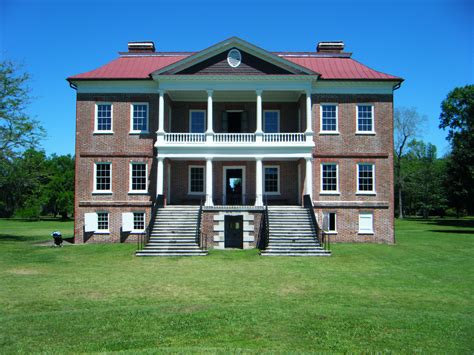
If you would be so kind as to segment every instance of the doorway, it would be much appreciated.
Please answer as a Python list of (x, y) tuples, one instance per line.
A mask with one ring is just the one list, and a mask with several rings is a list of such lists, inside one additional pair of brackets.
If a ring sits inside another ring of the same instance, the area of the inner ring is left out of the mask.
[(229, 205), (245, 205), (245, 167), (224, 167), (224, 204)]
[(225, 215), (225, 237), (224, 248), (236, 248), (243, 249), (243, 216), (233, 216)]
[(227, 129), (228, 133), (242, 133), (242, 111), (228, 111), (227, 114), (227, 118), (228, 120), (227, 125)]

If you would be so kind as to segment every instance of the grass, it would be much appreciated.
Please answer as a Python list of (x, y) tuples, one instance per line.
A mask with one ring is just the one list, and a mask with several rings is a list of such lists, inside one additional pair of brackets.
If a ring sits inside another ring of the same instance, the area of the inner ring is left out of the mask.
[(47, 247), (38, 243), (50, 240), (49, 233), (59, 228), (67, 237), (72, 235), (72, 222), (29, 222), (0, 220), (0, 353), (25, 352), (123, 352), (127, 353), (184, 352), (366, 352), (370, 351), (468, 353), (474, 352), (473, 293), (474, 219), (414, 220), (397, 221), (397, 245), (345, 244), (333, 245), (333, 256), (328, 258), (311, 258), (259, 257), (256, 250), (242, 251), (211, 251), (208, 257), (182, 258), (138, 258), (133, 256), (135, 244), (96, 245), (69, 245), (61, 249)]

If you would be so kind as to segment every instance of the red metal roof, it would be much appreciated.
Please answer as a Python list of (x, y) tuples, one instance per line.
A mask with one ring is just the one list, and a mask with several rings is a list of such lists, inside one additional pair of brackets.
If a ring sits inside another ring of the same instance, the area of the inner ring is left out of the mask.
[[(160, 54), (149, 56), (122, 56), (97, 69), (70, 77), (67, 80), (84, 79), (146, 79), (150, 78), (150, 74), (157, 70), (172, 64), (189, 56), (190, 54), (185, 54), (174, 54), (170, 55)], [(321, 79), (338, 79), (361, 80), (402, 80), (401, 78), (380, 72), (372, 69), (351, 58), (345, 57), (317, 57), (300, 54), (285, 53), (282, 57), (289, 61), (307, 68), (313, 71), (321, 74)]]

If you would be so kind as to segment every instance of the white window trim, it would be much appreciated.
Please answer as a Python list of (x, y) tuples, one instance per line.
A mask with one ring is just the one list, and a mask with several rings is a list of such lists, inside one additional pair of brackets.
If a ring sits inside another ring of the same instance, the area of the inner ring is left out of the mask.
[[(94, 162), (94, 166), (93, 183), (93, 189), (92, 193), (95, 194), (111, 194), (112, 192), (112, 186), (113, 178), (112, 180), (113, 174), (113, 169), (112, 162)], [(97, 190), (97, 165), (99, 164), (109, 164), (110, 166), (110, 190)]]
[[(93, 233), (96, 234), (110, 234), (110, 212), (108, 211), (96, 211), (97, 217), (97, 230)], [(107, 223), (108, 229), (99, 229), (99, 222), (98, 217), (99, 213), (103, 213), (107, 214)]]
[[(206, 167), (203, 165), (189, 165), (188, 168), (188, 195), (205, 195), (206, 185)], [(194, 168), (201, 168), (203, 171), (203, 177), (204, 181), (203, 186), (203, 191), (201, 192), (192, 192), (191, 189), (191, 169)]]
[[(338, 104), (336, 103), (321, 103), (320, 106), (320, 132), (318, 132), (322, 135), (339, 135), (340, 133), (338, 127), (339, 129), (338, 122)], [(323, 130), (323, 106), (335, 106), (336, 108), (336, 130), (332, 131), (328, 130)]]
[[(147, 102), (134, 102), (130, 104), (130, 134), (146, 134), (150, 132), (149, 125), (149, 103)], [(133, 115), (134, 111), (134, 106), (137, 105), (146, 105), (147, 107), (147, 111), (146, 122), (147, 130), (134, 130), (133, 127), (133, 119), (134, 119)]]
[[(374, 217), (373, 212), (359, 212), (358, 223), (359, 224), (358, 229), (358, 234), (371, 235), (375, 234), (374, 233), (373, 229), (374, 223)], [(371, 216), (371, 230), (363, 231), (361, 231), (360, 226), (360, 220), (362, 215), (369, 216)]]
[[(357, 188), (356, 194), (359, 195), (376, 195), (376, 173), (375, 164), (373, 163), (357, 163), (357, 183), (356, 190)], [(359, 169), (360, 165), (370, 165), (372, 166), (373, 184), (373, 190), (371, 191), (360, 191), (359, 188), (359, 177), (360, 179), (359, 173)]]
[[(146, 212), (144, 211), (133, 211), (132, 214), (133, 214), (133, 218), (132, 223), (133, 225), (131, 233), (141, 233), (145, 232), (146, 228)], [(134, 229), (134, 217), (135, 213), (142, 213), (144, 216), (144, 228), (142, 229)]]
[[(361, 135), (373, 135), (376, 133), (375, 130), (375, 109), (374, 104), (366, 103), (360, 103), (356, 105), (356, 134)], [(359, 131), (358, 127), (360, 126), (358, 125), (359, 119), (359, 106), (371, 106), (372, 112), (372, 130), (370, 131)]]
[(200, 133), (195, 132), (195, 134), (204, 134), (207, 128), (206, 129), (207, 123), (207, 110), (199, 109), (190, 109), (189, 112), (189, 131), (187, 132), (191, 133), (192, 129), (192, 113), (195, 112), (203, 112), (204, 114), (204, 132), (200, 132)]
[[(335, 230), (333, 231), (323, 231), (327, 234), (337, 234), (337, 213), (332, 211), (326, 211), (328, 212), (323, 212), (323, 216), (322, 218), (324, 224), (324, 215), (327, 214), (333, 213), (335, 216)], [(328, 220), (328, 224), (329, 226), (329, 222)]]
[[(281, 183), (280, 176), (280, 166), (278, 165), (264, 165), (262, 171), (263, 169), (263, 194), (266, 195), (270, 196), (273, 195), (273, 196), (277, 195), (281, 195), (280, 187)], [(267, 192), (265, 189), (265, 169), (267, 168), (276, 168), (277, 170), (277, 191), (275, 192)]]
[[(131, 161), (129, 165), (129, 194), (147, 194), (148, 192), (148, 164), (145, 162)], [(145, 166), (146, 190), (133, 190), (132, 187), (132, 179), (133, 165), (137, 165), (138, 164), (144, 164)]]
[(269, 132), (265, 132), (266, 122), (266, 113), (269, 112), (276, 112), (278, 113), (277, 120), (277, 132), (275, 133), (279, 133), (281, 132), (280, 127), (280, 110), (263, 110), (263, 127), (264, 133), (268, 133)]
[[(96, 102), (95, 104), (94, 123), (94, 130), (93, 134), (113, 134), (113, 104), (110, 102)], [(109, 130), (98, 130), (98, 106), (101, 105), (110, 105), (111, 107), (111, 129)]]
[[(339, 164), (330, 162), (326, 162), (328, 163), (321, 163), (320, 166), (320, 195), (340, 195), (339, 184)], [(336, 165), (336, 174), (337, 186), (337, 190), (333, 191), (331, 191), (323, 190), (323, 166), (326, 165)]]

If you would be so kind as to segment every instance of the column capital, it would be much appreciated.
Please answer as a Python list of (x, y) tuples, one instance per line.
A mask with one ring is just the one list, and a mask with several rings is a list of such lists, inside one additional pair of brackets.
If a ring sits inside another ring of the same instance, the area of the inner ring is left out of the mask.
[(212, 162), (213, 160), (213, 158), (211, 157), (205, 157), (206, 162), (210, 162), (208, 161)]
[(308, 161), (311, 162), (315, 159), (312, 157), (306, 157), (304, 158), (307, 163)]
[(162, 89), (160, 89), (157, 91), (159, 93), (157, 94), (164, 95), (166, 91)]
[(255, 90), (258, 97), (259, 96), (263, 93), (263, 90), (261, 89), (257, 89)]
[(212, 97), (214, 90), (212, 89), (207, 89), (206, 91), (209, 97), (210, 95)]
[(263, 157), (261, 156), (255, 156), (255, 160), (258, 161), (263, 161)]

